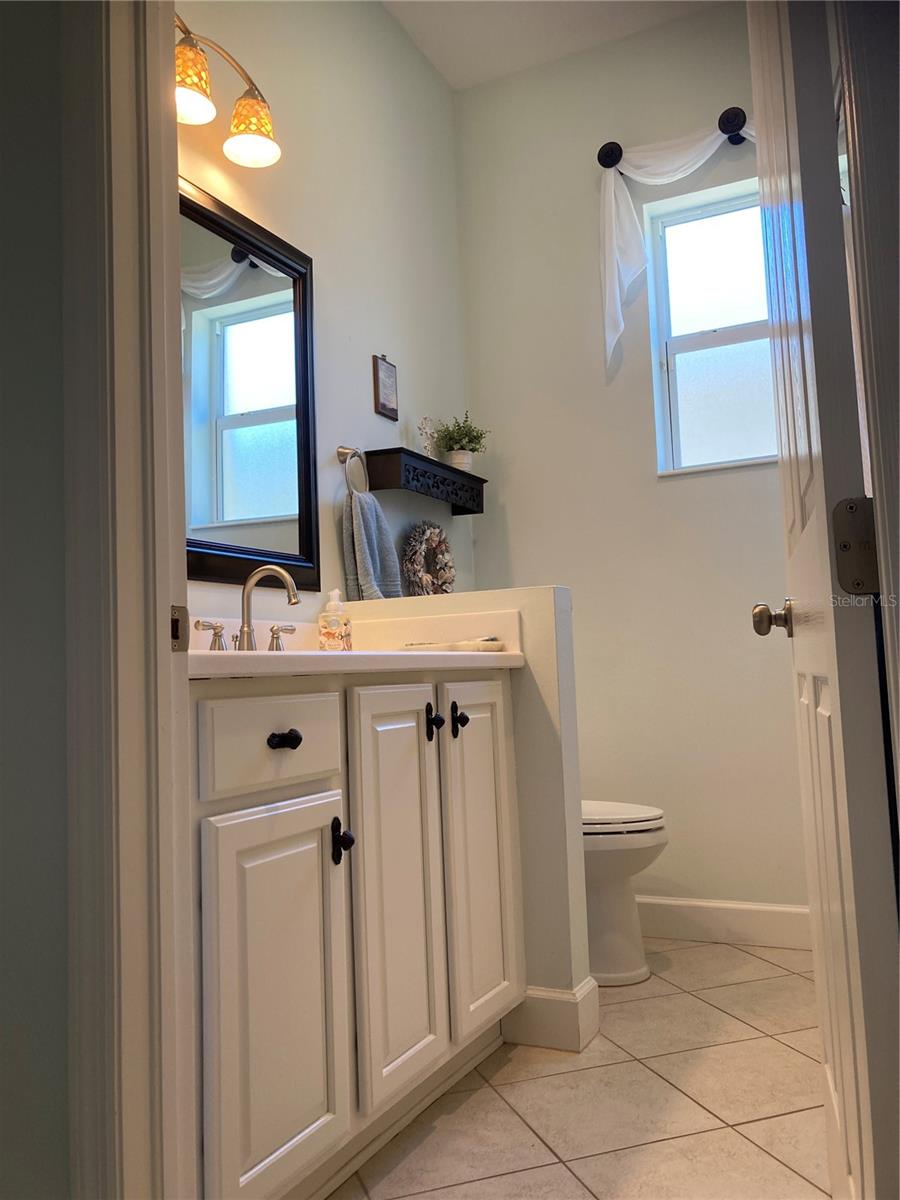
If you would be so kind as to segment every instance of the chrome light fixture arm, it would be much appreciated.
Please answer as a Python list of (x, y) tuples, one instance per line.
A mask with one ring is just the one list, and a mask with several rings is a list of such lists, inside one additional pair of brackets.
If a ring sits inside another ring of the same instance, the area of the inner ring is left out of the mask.
[(238, 61), (222, 46), (214, 40), (198, 34), (191, 30), (176, 11), (175, 16), (175, 25), (183, 35), (191, 38), (197, 43), (213, 50), (230, 65), (257, 97), (267, 103), (265, 97), (249, 74)]

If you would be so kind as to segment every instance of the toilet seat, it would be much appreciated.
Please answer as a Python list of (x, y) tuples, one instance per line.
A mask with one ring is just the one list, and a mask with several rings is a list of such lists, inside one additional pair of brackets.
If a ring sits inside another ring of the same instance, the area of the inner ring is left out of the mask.
[(664, 814), (661, 809), (648, 806), (623, 803), (598, 801), (583, 801), (582, 806), (582, 829), (585, 836), (595, 837), (604, 835), (646, 833), (664, 828)]

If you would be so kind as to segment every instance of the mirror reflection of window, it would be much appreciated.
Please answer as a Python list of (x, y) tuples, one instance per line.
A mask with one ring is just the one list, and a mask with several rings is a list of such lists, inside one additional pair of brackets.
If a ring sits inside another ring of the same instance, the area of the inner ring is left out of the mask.
[(183, 216), (181, 220), (183, 365), (185, 409), (187, 536), (196, 540), (293, 553), (298, 551), (298, 474), (296, 404), (296, 342), (292, 279)]

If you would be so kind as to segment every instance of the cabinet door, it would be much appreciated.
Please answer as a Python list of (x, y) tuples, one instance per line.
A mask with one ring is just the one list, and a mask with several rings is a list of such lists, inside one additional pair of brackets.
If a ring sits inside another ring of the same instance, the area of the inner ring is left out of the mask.
[(350, 1060), (348, 1015), (346, 861), (339, 867), (332, 862), (331, 822), (342, 815), (340, 792), (331, 792), (206, 819), (202, 823), (204, 1094), (206, 1196), (214, 1198), (278, 1196), (316, 1158), (346, 1135), (350, 1114)]
[[(523, 923), (518, 829), (511, 736), (499, 681), (441, 684), (438, 705), (447, 722), (440, 734), (445, 873), (452, 1029), (454, 1040), (463, 1042), (497, 1020), (523, 999), (525, 988)], [(451, 717), (455, 707), (460, 716), (458, 722)]]
[(366, 1114), (403, 1091), (430, 1068), (450, 1046), (437, 755), (437, 742), (426, 737), (425, 712), (434, 695), (430, 684), (353, 689), (351, 707), (351, 822), (357, 841), (353, 852), (352, 875), (360, 1108)]

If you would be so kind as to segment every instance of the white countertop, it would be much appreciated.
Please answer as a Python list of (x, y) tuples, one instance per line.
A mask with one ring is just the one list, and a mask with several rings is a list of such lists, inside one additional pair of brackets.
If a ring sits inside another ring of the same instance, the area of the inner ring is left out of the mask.
[(295, 676), (434, 670), (522, 668), (525, 656), (519, 652), (412, 651), (392, 650), (330, 651), (309, 650), (276, 652), (260, 651), (227, 652), (188, 651), (189, 677), (193, 679), (232, 677)]

